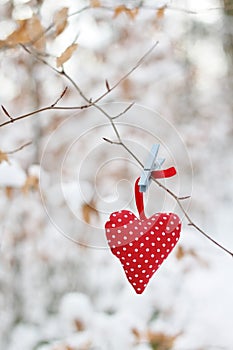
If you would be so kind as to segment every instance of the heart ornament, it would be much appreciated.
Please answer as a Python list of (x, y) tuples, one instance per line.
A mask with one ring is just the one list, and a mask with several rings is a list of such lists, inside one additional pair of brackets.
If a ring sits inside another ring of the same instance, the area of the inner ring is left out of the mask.
[[(126, 210), (122, 210), (112, 213), (105, 225), (106, 235), (110, 249), (115, 256), (120, 260), (128, 280), (138, 295), (143, 293), (150, 279), (171, 252), (179, 240), (181, 228), (181, 222), (178, 216), (173, 213), (157, 213), (148, 218), (144, 214), (143, 194), (139, 191), (138, 178), (135, 184), (135, 198), (137, 207), (139, 214), (139, 219), (130, 211)], [(157, 172), (161, 175), (157, 177), (162, 177), (160, 171)], [(153, 178), (156, 175), (154, 171)]]

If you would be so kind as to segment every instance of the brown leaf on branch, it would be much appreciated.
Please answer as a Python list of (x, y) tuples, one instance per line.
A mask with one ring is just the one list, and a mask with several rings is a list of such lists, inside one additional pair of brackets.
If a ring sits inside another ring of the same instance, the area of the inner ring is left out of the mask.
[(46, 43), (45, 37), (44, 34), (44, 29), (42, 25), (41, 24), (40, 20), (37, 16), (33, 16), (28, 22), (28, 28), (29, 34), (31, 37), (31, 41), (34, 47), (39, 50), (42, 51), (44, 51)]
[(19, 44), (27, 44), (31, 43), (34, 47), (40, 50), (44, 50), (45, 43), (44, 30), (38, 17), (34, 15), (34, 16), (26, 20), (23, 20), (17, 21), (19, 27), (4, 40), (0, 42), (0, 48), (4, 46), (9, 47), (13, 47)]
[(166, 6), (162, 6), (164, 7), (159, 8), (157, 11), (156, 15), (157, 19), (162, 19), (164, 17)]
[(8, 157), (7, 153), (5, 153), (0, 150), (0, 163), (2, 163), (4, 161), (8, 162), (9, 160), (8, 161)]
[(139, 11), (139, 10), (140, 9), (136, 8), (131, 9), (127, 7), (124, 5), (120, 5), (116, 7), (114, 11), (114, 14), (113, 18), (115, 18), (119, 16), (120, 14), (125, 13), (128, 17), (129, 19), (134, 20), (137, 15)]
[(13, 33), (8, 36), (4, 42), (4, 44), (11, 47), (12, 46), (14, 46), (19, 43), (24, 44), (30, 42), (31, 38), (29, 34), (28, 27), (28, 21), (30, 20), (21, 20), (16, 22), (18, 22), (18, 27)]
[(59, 10), (59, 11), (55, 13), (54, 17), (54, 21), (56, 36), (57, 36), (63, 32), (66, 27), (68, 23), (67, 19), (68, 17), (68, 9), (69, 8), (65, 7)]
[(76, 49), (77, 49), (78, 45), (79, 44), (73, 44), (66, 48), (66, 50), (56, 59), (56, 63), (57, 67), (58, 68), (64, 64), (64, 63), (70, 59)]
[(90, 6), (94, 8), (101, 7), (101, 2), (98, 0), (90, 0)]

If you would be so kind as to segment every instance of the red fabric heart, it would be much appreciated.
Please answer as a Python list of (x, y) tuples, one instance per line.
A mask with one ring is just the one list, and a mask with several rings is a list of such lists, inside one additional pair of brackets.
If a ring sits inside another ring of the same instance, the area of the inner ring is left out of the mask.
[(157, 213), (148, 218), (144, 215), (143, 194), (139, 192), (138, 179), (135, 184), (135, 197), (140, 219), (139, 219), (131, 212), (127, 210), (122, 210), (111, 214), (109, 219), (105, 225), (107, 240), (112, 252), (120, 261), (123, 267), (128, 280), (135, 290), (137, 294), (142, 294), (152, 276), (171, 252), (175, 246), (180, 236), (181, 224), (179, 217), (175, 214), (171, 213)]

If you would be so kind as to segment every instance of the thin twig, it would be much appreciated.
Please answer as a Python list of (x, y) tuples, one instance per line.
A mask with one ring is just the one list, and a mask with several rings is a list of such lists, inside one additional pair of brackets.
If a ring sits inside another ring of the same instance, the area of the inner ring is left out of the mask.
[(113, 120), (114, 120), (127, 113), (127, 111), (128, 111), (134, 106), (135, 102), (131, 102), (133, 103), (129, 103), (131, 104), (128, 106), (121, 112), (117, 115), (111, 118)]
[(164, 189), (167, 193), (174, 198), (184, 215), (187, 220), (189, 225), (192, 226), (209, 240), (227, 253), (233, 257), (233, 252), (232, 252), (219, 243), (211, 237), (203, 230), (196, 224), (193, 221), (184, 208), (178, 196), (160, 182), (156, 179), (152, 177), (152, 180), (160, 187)]
[(106, 78), (105, 83), (107, 90), (108, 92), (110, 89), (110, 87), (107, 79)]
[(152, 52), (157, 46), (159, 43), (157, 40), (153, 45), (136, 63), (133, 67), (132, 69), (131, 69), (124, 75), (108, 90), (93, 102), (96, 103), (100, 101), (101, 100), (113, 90), (117, 87), (131, 75), (144, 61)]
[[(56, 107), (57, 103), (62, 99), (67, 90), (67, 86), (64, 90), (61, 95), (57, 98), (55, 102), (50, 105), (16, 117), (12, 117), (3, 105), (2, 108), (4, 113), (11, 119), (7, 121), (0, 124), (0, 128), (14, 122), (21, 120), (42, 112), (50, 110), (82, 110), (94, 106), (98, 109), (109, 119), (115, 119), (121, 116), (127, 112), (133, 105), (133, 103), (128, 106), (125, 111), (121, 112), (118, 116), (112, 117), (104, 111), (101, 107), (95, 105), (98, 102), (111, 92), (130, 75), (137, 69), (150, 54), (155, 48), (159, 44), (156, 42), (136, 63), (126, 74), (122, 76), (118, 82), (113, 85), (108, 91), (103, 94), (94, 101), (90, 99), (86, 98), (82, 91), (72, 78), (68, 76), (64, 70), (64, 66), (61, 71), (55, 68), (51, 65), (45, 60), (29, 49), (29, 48), (22, 44), (20, 45), (26, 52), (34, 57), (42, 63), (49, 67), (51, 69), (58, 74), (65, 76), (75, 88), (83, 99), (87, 102), (87, 104), (78, 106), (72, 106)], [(110, 121), (112, 127), (117, 135), (117, 136), (120, 141), (120, 136), (114, 124)]]
[(68, 15), (69, 18), (73, 16), (77, 15), (87, 10), (89, 10), (94, 7), (89, 6), (85, 6), (79, 10), (76, 11)]
[(111, 144), (120, 145), (121, 145), (121, 143), (116, 141), (113, 141), (107, 138), (103, 137), (103, 140)]
[[(7, 125), (23, 119), (27, 118), (36, 114), (50, 110), (65, 110), (68, 108), (64, 107), (56, 107), (56, 104), (62, 99), (64, 95), (67, 90), (67, 88), (65, 88), (58, 98), (57, 98), (55, 102), (50, 105), (33, 111), (16, 117), (10, 117), (10, 120), (8, 120), (0, 124), (0, 127), (3, 127)], [(3, 105), (2, 108), (4, 111), (4, 113), (6, 109)], [(67, 109), (71, 109), (70, 107)], [(76, 107), (73, 109), (77, 109)]]
[(178, 197), (178, 198), (180, 201), (183, 200), (189, 199), (192, 197), (189, 195), (187, 196)]
[(11, 151), (3, 152), (7, 154), (7, 155), (16, 153), (16, 152), (20, 151), (26, 147), (32, 144), (32, 141), (28, 141), (28, 142), (15, 149)]
[(1, 105), (1, 107), (4, 113), (11, 121), (12, 123), (13, 118), (12, 117), (3, 105)]
[[(210, 11), (228, 10), (232, 10), (233, 6), (232, 5), (224, 7), (219, 6), (206, 8), (205, 9), (193, 10), (182, 7), (178, 7), (170, 5), (165, 5), (165, 10), (183, 13), (190, 15), (193, 15), (204, 14)], [(116, 10), (117, 6), (113, 6), (101, 5), (97, 7), (87, 6), (86, 6), (68, 15), (68, 18), (79, 14), (85, 11), (94, 10), (104, 10), (110, 12), (114, 14), (115, 10)], [(127, 9), (132, 11), (136, 9), (154, 11), (159, 11), (161, 8), (161, 6), (156, 6), (146, 5), (142, 3), (134, 7), (133, 6)], [(54, 25), (55, 24), (51, 24), (49, 29), (51, 29)]]
[(57, 99), (51, 106), (51, 108), (55, 107), (58, 103), (63, 97), (67, 91), (68, 89), (67, 85), (61, 94)]
[[(109, 121), (118, 140), (120, 145), (142, 166), (142, 164), (138, 157), (128, 148), (122, 140), (116, 125), (112, 119), (112, 116), (106, 112), (103, 108), (98, 105), (96, 101), (92, 101), (86, 97), (82, 90), (74, 80), (65, 72), (64, 67), (62, 71), (63, 72), (57, 71), (57, 72), (67, 78), (74, 87), (80, 96), (88, 103), (89, 103), (102, 113)], [(142, 57), (130, 71), (131, 72), (130, 74), (137, 68), (141, 65), (144, 60), (152, 51), (157, 45), (158, 42), (156, 42)], [(101, 100), (107, 93), (109, 93), (119, 85), (125, 79), (129, 76), (129, 73), (127, 73), (115, 84), (113, 88), (106, 93), (106, 94), (102, 95)]]

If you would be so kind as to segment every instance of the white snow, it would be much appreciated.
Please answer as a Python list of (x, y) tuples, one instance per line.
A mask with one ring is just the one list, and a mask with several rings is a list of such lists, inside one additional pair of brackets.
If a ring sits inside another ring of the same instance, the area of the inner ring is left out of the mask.
[(3, 161), (0, 165), (0, 186), (3, 187), (13, 187), (18, 188), (23, 186), (26, 180), (26, 173), (16, 161), (10, 158), (9, 162)]

